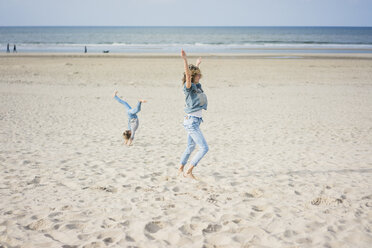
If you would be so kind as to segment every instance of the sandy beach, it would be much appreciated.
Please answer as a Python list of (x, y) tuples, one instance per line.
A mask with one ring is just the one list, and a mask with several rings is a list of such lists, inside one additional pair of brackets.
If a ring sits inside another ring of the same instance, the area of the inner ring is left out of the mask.
[[(203, 55), (201, 83), (210, 101), (201, 128), (211, 149), (194, 170), (196, 180), (176, 176), (180, 157), (186, 146), (186, 132), (182, 126), (184, 101), (182, 86), (183, 61), (178, 54), (79, 55), (75, 54), (20, 54), (0, 54), (0, 247), (220, 247), (349, 247), (368, 248), (372, 240), (372, 54), (267, 54), (239, 55), (229, 54)], [(127, 127), (126, 110), (111, 97), (114, 90), (133, 106), (139, 98), (148, 99), (139, 115), (139, 127), (132, 147), (123, 145), (122, 133)], [(189, 63), (195, 63), (197, 54), (189, 54)]]

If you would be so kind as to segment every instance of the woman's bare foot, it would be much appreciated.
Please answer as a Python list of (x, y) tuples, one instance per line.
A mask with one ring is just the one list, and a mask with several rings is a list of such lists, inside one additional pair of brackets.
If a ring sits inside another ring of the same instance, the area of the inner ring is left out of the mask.
[(190, 172), (187, 172), (186, 175), (184, 173), (184, 177), (189, 178), (196, 180), (198, 179), (192, 174), (194, 173)]
[(179, 169), (178, 170), (178, 175), (179, 177), (182, 173), (183, 174), (184, 165), (181, 165)]
[(194, 166), (191, 165), (191, 166), (186, 173), (186, 176), (184, 173), (184, 177), (190, 178), (196, 180), (198, 179), (193, 175), (192, 171), (194, 167)]

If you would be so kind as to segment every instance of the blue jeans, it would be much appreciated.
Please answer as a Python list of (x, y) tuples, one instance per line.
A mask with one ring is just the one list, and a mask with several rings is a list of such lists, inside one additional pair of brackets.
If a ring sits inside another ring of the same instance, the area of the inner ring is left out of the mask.
[(138, 118), (133, 118), (129, 120), (129, 130), (131, 130), (131, 137), (130, 137), (133, 141), (134, 139), (135, 133), (139, 125), (139, 123)]
[(180, 161), (181, 165), (185, 165), (187, 162), (191, 154), (195, 148), (196, 144), (199, 146), (199, 150), (195, 156), (193, 158), (190, 163), (192, 166), (196, 166), (208, 151), (209, 149), (208, 145), (199, 127), (202, 121), (202, 119), (197, 117), (191, 116), (186, 116), (183, 124), (185, 128), (188, 133), (187, 139), (188, 141), (187, 147), (182, 156)]

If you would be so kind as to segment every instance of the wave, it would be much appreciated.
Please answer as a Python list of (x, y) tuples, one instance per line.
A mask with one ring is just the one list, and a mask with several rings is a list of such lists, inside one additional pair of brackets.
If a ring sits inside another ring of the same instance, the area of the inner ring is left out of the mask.
[[(372, 43), (349, 43), (311, 42), (291, 42), (287, 43), (283, 42), (263, 42), (235, 43), (122, 43), (118, 42), (98, 43), (71, 43), (67, 42), (61, 43), (58, 42), (54, 43), (29, 42), (25, 43), (17, 43), (16, 46), (27, 47), (82, 47), (86, 46), (91, 47), (128, 47), (128, 48), (132, 47), (139, 48), (143, 47), (154, 48), (158, 47), (162, 48), (171, 47), (184, 47), (225, 48), (237, 47), (250, 48), (254, 48), (283, 47), (304, 48), (309, 47), (332, 48), (372, 48)], [(0, 44), (2, 46), (6, 46), (6, 44)]]

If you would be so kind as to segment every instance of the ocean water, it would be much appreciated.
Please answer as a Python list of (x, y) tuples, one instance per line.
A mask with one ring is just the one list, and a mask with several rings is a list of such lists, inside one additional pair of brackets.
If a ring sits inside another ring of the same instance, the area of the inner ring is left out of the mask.
[(322, 53), (326, 52), (349, 53), (372, 53), (372, 27), (0, 27), (0, 51), (5, 53), (8, 42), (13, 49), (13, 44), (17, 45), (18, 52), (62, 52), (83, 53), (86, 45), (89, 53), (100, 53), (106, 49), (111, 53), (178, 53), (182, 47), (186, 52), (203, 53), (280, 53), (284, 52), (295, 53)]

